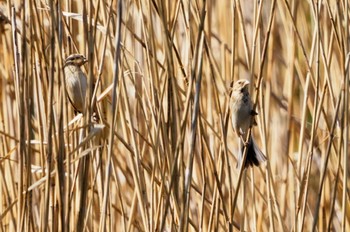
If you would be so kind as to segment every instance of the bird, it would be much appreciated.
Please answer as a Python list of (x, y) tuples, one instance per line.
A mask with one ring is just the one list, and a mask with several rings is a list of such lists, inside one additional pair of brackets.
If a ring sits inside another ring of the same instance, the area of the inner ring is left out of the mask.
[(87, 90), (87, 78), (83, 71), (81, 70), (81, 66), (85, 64), (87, 60), (83, 55), (79, 54), (70, 54), (65, 60), (64, 65), (64, 69), (66, 86), (66, 90), (69, 100), (75, 111), (75, 112), (84, 113), (85, 101), (86, 94)]
[(237, 167), (240, 167), (243, 156), (244, 147), (247, 146), (247, 152), (246, 161), (244, 165), (244, 169), (254, 165), (257, 166), (262, 162), (266, 161), (266, 158), (255, 142), (252, 135), (247, 143), (245, 143), (248, 130), (251, 124), (256, 125), (256, 121), (254, 120), (254, 116), (258, 114), (253, 110), (253, 104), (250, 97), (248, 86), (251, 83), (247, 80), (242, 80), (244, 79), (236, 81), (233, 85), (230, 100), (231, 119), (232, 125), (234, 131), (240, 138), (241, 151), (239, 155), (237, 163)]

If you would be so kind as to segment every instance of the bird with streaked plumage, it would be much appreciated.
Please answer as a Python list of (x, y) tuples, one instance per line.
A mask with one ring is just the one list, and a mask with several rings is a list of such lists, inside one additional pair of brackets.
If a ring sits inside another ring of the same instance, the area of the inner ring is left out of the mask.
[[(240, 142), (241, 150), (238, 158), (237, 167), (241, 166), (242, 157), (245, 145), (246, 138), (248, 130), (252, 123), (256, 125), (255, 119), (251, 118), (258, 114), (253, 110), (253, 104), (251, 100), (248, 88), (249, 81), (245, 80), (238, 80), (233, 84), (230, 100), (231, 115), (232, 125), (234, 131), (240, 138)], [(259, 166), (260, 163), (266, 161), (266, 158), (262, 152), (258, 147), (255, 142), (252, 135), (250, 139), (246, 145), (248, 149), (247, 154), (246, 161), (244, 165), (245, 168), (255, 165), (255, 166)]]
[(82, 70), (81, 71), (81, 66), (85, 64), (87, 60), (83, 55), (79, 54), (73, 54), (68, 56), (65, 60), (64, 66), (66, 89), (69, 100), (76, 112), (84, 113), (85, 101), (87, 86), (87, 80), (86, 76)]

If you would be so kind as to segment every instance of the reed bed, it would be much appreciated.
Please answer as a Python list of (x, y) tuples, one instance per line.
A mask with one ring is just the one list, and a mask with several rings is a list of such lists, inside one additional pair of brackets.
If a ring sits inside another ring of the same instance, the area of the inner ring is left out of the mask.
[[(350, 227), (349, 136), (349, 81), (350, 9), (349, 2), (332, 0), (316, 1), (279, 0), (241, 1), (181, 0), (169, 1), (97, 0), (69, 1), (1, 0), (0, 5), (0, 217), (1, 231), (312, 231), (348, 231)], [(239, 140), (232, 130), (229, 109), (230, 86), (238, 79), (250, 79), (251, 95), (258, 113), (256, 120), (258, 125), (250, 131), (268, 159), (262, 166), (244, 170), (236, 166)], [(63, 68), (64, 58), (73, 53), (85, 54), (89, 61), (83, 68), (88, 78), (89, 89), (86, 100), (86, 113), (75, 115), (67, 98)], [(92, 120), (92, 114), (98, 115), (98, 120)]]

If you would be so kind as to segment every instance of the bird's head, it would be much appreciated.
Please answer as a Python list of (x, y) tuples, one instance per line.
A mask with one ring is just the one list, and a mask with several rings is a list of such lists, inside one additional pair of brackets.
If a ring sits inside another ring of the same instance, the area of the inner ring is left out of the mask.
[(65, 60), (65, 62), (64, 66), (71, 65), (75, 65), (79, 67), (86, 63), (87, 61), (87, 60), (84, 55), (78, 54), (73, 54), (69, 55)]
[(247, 86), (251, 83), (247, 80), (242, 80), (244, 79), (240, 80), (239, 80), (235, 82), (233, 86), (231, 91), (234, 92), (241, 92), (248, 91), (248, 90)]

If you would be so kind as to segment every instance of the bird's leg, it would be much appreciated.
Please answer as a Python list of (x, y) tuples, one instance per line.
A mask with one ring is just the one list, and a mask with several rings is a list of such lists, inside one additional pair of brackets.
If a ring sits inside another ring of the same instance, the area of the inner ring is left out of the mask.
[(244, 133), (242, 131), (238, 130), (237, 134), (238, 134), (242, 141), (245, 147), (247, 147), (249, 144), (249, 142), (246, 142), (245, 138), (243, 137)]
[(246, 142), (241, 134), (240, 137), (242, 140), (245, 147), (247, 147), (249, 144), (249, 142)]

